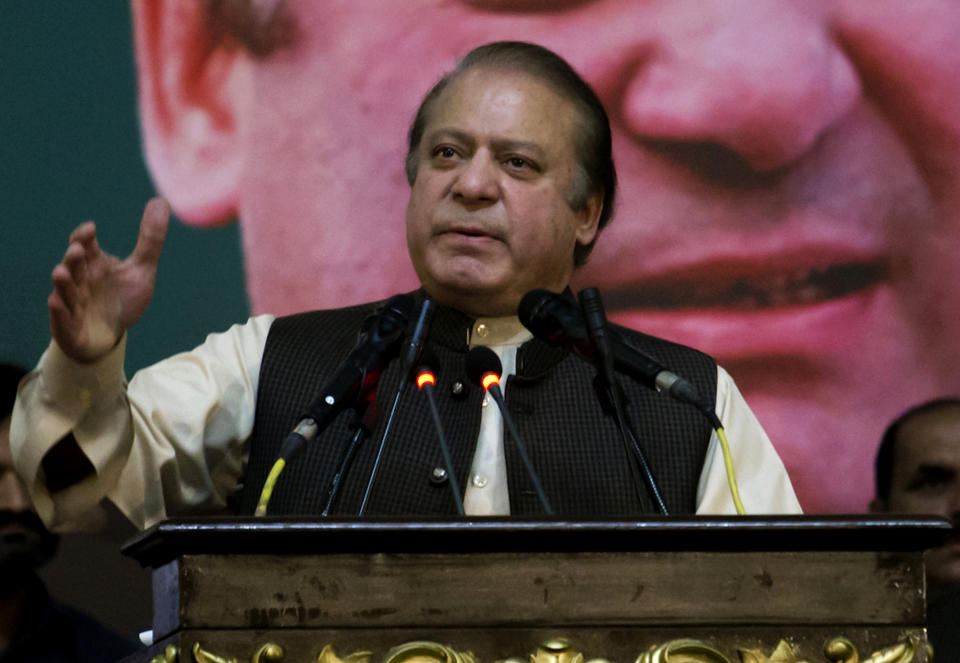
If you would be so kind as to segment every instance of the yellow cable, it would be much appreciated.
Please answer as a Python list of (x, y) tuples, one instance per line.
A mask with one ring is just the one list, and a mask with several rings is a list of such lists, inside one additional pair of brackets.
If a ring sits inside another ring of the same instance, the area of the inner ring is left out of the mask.
[(258, 517), (266, 516), (267, 508), (273, 489), (285, 465), (285, 461), (282, 457), (277, 459), (268, 476), (261, 493), (254, 515)]
[(746, 512), (740, 497), (738, 486), (736, 480), (732, 456), (725, 432), (723, 427), (717, 427), (716, 430), (721, 445), (726, 471), (727, 480), (736, 510), (738, 515), (745, 515)]

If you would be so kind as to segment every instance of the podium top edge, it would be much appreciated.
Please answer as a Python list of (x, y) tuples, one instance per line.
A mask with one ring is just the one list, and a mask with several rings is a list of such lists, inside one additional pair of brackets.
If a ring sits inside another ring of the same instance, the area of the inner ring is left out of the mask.
[(124, 546), (123, 552), (146, 566), (158, 566), (185, 554), (271, 554), (402, 553), (530, 552), (719, 551), (838, 551), (842, 550), (917, 551), (941, 544), (952, 530), (949, 520), (934, 516), (855, 515), (804, 516), (676, 517), (621, 520), (582, 520), (482, 518), (432, 520), (356, 519), (301, 517), (196, 517), (165, 520), (138, 535)]

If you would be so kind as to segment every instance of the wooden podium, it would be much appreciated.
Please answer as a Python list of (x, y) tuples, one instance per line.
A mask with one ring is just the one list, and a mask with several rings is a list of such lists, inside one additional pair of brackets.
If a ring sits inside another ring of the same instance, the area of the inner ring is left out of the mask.
[(844, 661), (927, 662), (923, 549), (939, 544), (951, 527), (944, 519), (857, 517), (694, 518), (612, 522), (517, 521), (505, 519), (409, 522), (277, 519), (185, 519), (162, 522), (126, 545), (125, 552), (153, 568), (155, 644), (128, 661), (334, 663), (495, 663), (579, 663), (603, 660), (616, 663)]

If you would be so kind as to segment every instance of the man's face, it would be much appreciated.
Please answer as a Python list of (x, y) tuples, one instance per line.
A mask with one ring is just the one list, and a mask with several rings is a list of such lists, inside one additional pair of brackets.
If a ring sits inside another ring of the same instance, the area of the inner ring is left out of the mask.
[(441, 302), (480, 315), (513, 315), (522, 296), (533, 288), (546, 288), (558, 292), (567, 287), (572, 271), (575, 243), (588, 244), (595, 232), (599, 201), (593, 200), (583, 211), (575, 212), (568, 203), (574, 184), (576, 167), (574, 140), (578, 116), (575, 106), (541, 82), (527, 75), (475, 67), (452, 82), (431, 106), (418, 154), (418, 169), (407, 207), (407, 245), (415, 270), (428, 293)]
[[(944, 516), (960, 527), (960, 406), (944, 408), (910, 418), (901, 427), (894, 446), (893, 471), (887, 510), (892, 513), (932, 514)], [(960, 582), (960, 538), (955, 537), (946, 546), (929, 551), (927, 558), (927, 577), (934, 583)]]
[[(611, 118), (620, 191), (616, 214), (586, 266), (574, 274), (574, 287), (600, 286), (613, 320), (711, 352), (730, 370), (784, 458), (806, 511), (859, 511), (866, 505), (873, 448), (884, 424), (915, 401), (960, 390), (960, 259), (960, 48), (960, 4), (954, 0), (840, 0), (820, 3), (797, 0), (602, 0), (549, 3), (542, 0), (399, 1), (291, 2), (287, 4), (299, 28), (297, 42), (263, 59), (245, 58), (224, 77), (224, 60), (213, 58), (208, 69), (184, 67), (178, 58), (141, 58), (141, 64), (169, 62), (206, 80), (228, 78), (233, 114), (224, 117), (224, 100), (215, 98), (213, 154), (229, 144), (227, 167), (206, 167), (185, 177), (164, 177), (163, 160), (147, 145), (160, 187), (179, 211), (200, 222), (231, 174), (236, 194), (227, 203), (241, 217), (249, 294), (254, 311), (283, 313), (371, 300), (416, 287), (400, 216), (410, 194), (403, 172), (404, 136), (422, 94), (470, 48), (489, 41), (515, 39), (539, 43), (566, 58), (598, 92)], [(203, 128), (192, 106), (184, 124), (192, 141)]]

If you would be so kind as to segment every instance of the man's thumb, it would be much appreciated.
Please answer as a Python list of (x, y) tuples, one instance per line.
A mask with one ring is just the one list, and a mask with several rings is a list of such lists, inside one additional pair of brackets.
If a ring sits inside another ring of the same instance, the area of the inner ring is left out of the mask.
[(139, 234), (136, 246), (131, 257), (135, 262), (157, 265), (165, 239), (170, 215), (170, 206), (163, 198), (152, 198), (146, 205), (141, 221)]

